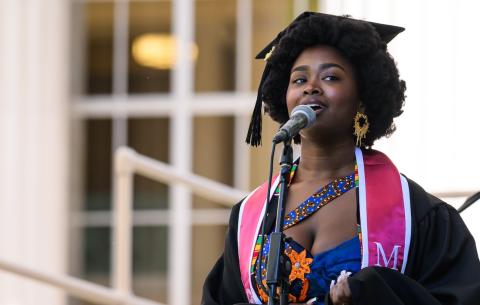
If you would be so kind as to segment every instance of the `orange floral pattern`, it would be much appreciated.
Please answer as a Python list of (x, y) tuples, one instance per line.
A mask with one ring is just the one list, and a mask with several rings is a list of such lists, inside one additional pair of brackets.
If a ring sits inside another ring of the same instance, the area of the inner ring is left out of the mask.
[(292, 266), (291, 272), (289, 276), (289, 281), (291, 282), (296, 279), (299, 279), (304, 280), (305, 278), (305, 274), (306, 274), (310, 273), (310, 264), (311, 264), (313, 260), (312, 258), (308, 258), (307, 255), (305, 248), (304, 250), (299, 253), (298, 253), (294, 250), (293, 250), (289, 252), (291, 253), (287, 254), (290, 259)]
[[(288, 298), (291, 303), (303, 302), (306, 301), (307, 295), (308, 290), (310, 285), (308, 280), (306, 277), (311, 271), (310, 266), (314, 258), (308, 257), (307, 252), (305, 249), (299, 252), (295, 251), (290, 245), (286, 244), (285, 253), (289, 259), (292, 265), (291, 271), (289, 277), (289, 281), (291, 284), (295, 282), (301, 286), (301, 289), (294, 294), (290, 293)], [(259, 293), (260, 299), (264, 302), (268, 302), (268, 296), (262, 288), (267, 287), (265, 276), (267, 275), (264, 268), (266, 264), (266, 260), (265, 256), (262, 260), (262, 270), (261, 274), (263, 287), (257, 281), (257, 290)]]

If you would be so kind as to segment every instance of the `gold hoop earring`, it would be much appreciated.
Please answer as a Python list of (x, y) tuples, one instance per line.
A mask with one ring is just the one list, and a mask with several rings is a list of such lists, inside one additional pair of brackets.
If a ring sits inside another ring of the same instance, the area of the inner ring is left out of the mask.
[(362, 144), (362, 140), (365, 138), (369, 128), (369, 124), (367, 115), (363, 113), (359, 112), (357, 112), (354, 118), (354, 134), (356, 137), (356, 146), (361, 148)]

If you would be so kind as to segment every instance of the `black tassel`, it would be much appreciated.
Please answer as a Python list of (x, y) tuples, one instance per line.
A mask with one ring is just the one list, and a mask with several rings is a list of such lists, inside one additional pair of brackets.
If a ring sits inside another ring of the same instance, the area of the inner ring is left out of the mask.
[(261, 80), (258, 88), (256, 101), (254, 109), (252, 115), (248, 131), (247, 133), (246, 142), (252, 146), (257, 146), (261, 145), (262, 120), (262, 97), (263, 99), (262, 88), (264, 83), (270, 71), (270, 64), (267, 62), (266, 66), (263, 72)]
[(248, 131), (247, 133), (246, 142), (252, 146), (256, 146), (261, 145), (262, 118), (262, 100), (260, 95), (258, 95), (252, 115)]

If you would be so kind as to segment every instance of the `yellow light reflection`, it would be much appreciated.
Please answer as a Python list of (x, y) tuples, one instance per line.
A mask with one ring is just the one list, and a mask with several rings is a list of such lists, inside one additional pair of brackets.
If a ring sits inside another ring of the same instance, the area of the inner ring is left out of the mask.
[[(176, 40), (172, 35), (152, 33), (146, 33), (135, 38), (132, 45), (132, 54), (135, 61), (140, 65), (152, 68), (166, 70), (170, 69), (175, 65), (177, 50), (176, 44), (177, 44)], [(191, 51), (191, 60), (196, 61), (198, 54), (198, 46), (192, 42)]]

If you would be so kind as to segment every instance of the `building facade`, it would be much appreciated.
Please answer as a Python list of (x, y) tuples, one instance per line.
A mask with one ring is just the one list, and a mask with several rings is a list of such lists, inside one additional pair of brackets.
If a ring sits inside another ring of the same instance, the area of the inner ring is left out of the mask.
[[(266, 0), (46, 0), (2, 0), (0, 4), (0, 136), (0, 259), (56, 274), (67, 274), (107, 286), (111, 285), (111, 235), (113, 188), (113, 154), (118, 147), (129, 146), (139, 153), (175, 166), (182, 173), (194, 173), (245, 191), (250, 190), (267, 178), (269, 144), (252, 150), (243, 143), (264, 62), (252, 60), (257, 51), (303, 10), (315, 10), (405, 26), (407, 30), (389, 45), (408, 88), (405, 112), (396, 122), (398, 130), (391, 138), (379, 141), (376, 147), (388, 153), (404, 173), (433, 193), (456, 193), (458, 198), (446, 199), (458, 205), (465, 194), (480, 190), (479, 165), (475, 163), (480, 147), (475, 126), (480, 106), (475, 100), (476, 72), (480, 67), (480, 42), (472, 39), (477, 23), (473, 1), (293, 0), (286, 1)], [(184, 186), (151, 180), (138, 175), (134, 178), (133, 257), (133, 290), (135, 294), (162, 303), (186, 305), (199, 303), (203, 279), (221, 252), (230, 206), (197, 196)], [(0, 304), (13, 305), (48, 304), (90, 304), (52, 287), (0, 270)], [(264, 140), (266, 144), (277, 126), (265, 117)], [(471, 220), (480, 210), (465, 211), (471, 231), (480, 233)], [(174, 206), (184, 212), (179, 219), (171, 213)]]

